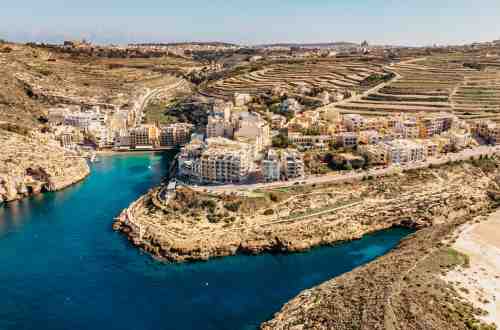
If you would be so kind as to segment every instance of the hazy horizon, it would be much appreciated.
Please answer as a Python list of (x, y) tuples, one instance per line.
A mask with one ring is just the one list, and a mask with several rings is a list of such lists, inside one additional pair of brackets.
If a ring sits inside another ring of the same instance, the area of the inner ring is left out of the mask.
[(138, 42), (179, 42), (188, 41), (203, 42), (216, 41), (247, 45), (278, 43), (320, 43), (344, 41), (358, 43), (366, 39), (372, 44), (386, 45), (421, 46), (436, 44), (464, 44), (474, 42), (489, 41), (500, 38), (500, 2), (496, 0), (479, 0), (471, 7), (470, 1), (461, 0), (440, 2), (425, 0), (410, 4), (389, 0), (382, 4), (376, 0), (341, 1), (311, 0), (307, 1), (295, 0), (284, 1), (272, 0), (255, 0), (249, 5), (216, 0), (209, 3), (199, 0), (180, 2), (153, 0), (137, 2), (129, 0), (110, 0), (104, 1), (92, 0), (67, 6), (63, 0), (51, 0), (43, 1), (27, 0), (22, 3), (4, 4), (0, 16), (0, 38), (20, 42), (31, 41), (57, 43), (70, 39), (85, 39), (102, 44), (122, 44)]

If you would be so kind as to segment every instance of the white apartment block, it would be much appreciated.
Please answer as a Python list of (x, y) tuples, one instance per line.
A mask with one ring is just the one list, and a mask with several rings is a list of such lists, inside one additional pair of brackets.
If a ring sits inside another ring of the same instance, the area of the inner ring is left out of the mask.
[(202, 182), (209, 183), (238, 183), (244, 181), (248, 176), (250, 169), (250, 157), (244, 150), (236, 150), (218, 149), (212, 150), (208, 149), (203, 153), (200, 159), (200, 178)]
[(234, 102), (235, 106), (239, 107), (244, 106), (252, 101), (252, 96), (248, 94), (244, 93), (235, 93), (234, 96)]
[(195, 141), (184, 147), (179, 156), (179, 175), (187, 177), (195, 181), (203, 183), (240, 183), (247, 179), (248, 175), (253, 168), (254, 159), (251, 146), (247, 144), (241, 143), (223, 138), (209, 138), (204, 144), (199, 141)]
[(359, 142), (365, 144), (376, 144), (380, 142), (381, 141), (381, 137), (379, 133), (377, 131), (373, 130), (368, 130), (364, 131), (360, 131), (359, 134)]
[(278, 155), (275, 150), (272, 149), (268, 151), (267, 158), (261, 162), (261, 167), (262, 175), (265, 181), (268, 182), (279, 181), (281, 176), (281, 162)]
[(288, 133), (288, 141), (292, 144), (303, 147), (327, 148), (330, 142), (333, 141), (333, 137), (329, 135), (305, 135), (298, 133)]
[(72, 113), (65, 116), (64, 120), (64, 124), (67, 125), (77, 127), (81, 129), (86, 131), (89, 127), (89, 126), (92, 121), (92, 114), (88, 113), (80, 112), (76, 112), (78, 113)]
[(281, 158), (282, 162), (283, 176), (289, 179), (304, 177), (305, 173), (304, 169), (305, 169), (303, 158), (302, 154), (295, 150), (288, 150), (283, 153)]
[(256, 113), (243, 112), (238, 114), (238, 116), (234, 118), (233, 122), (235, 126), (234, 138), (237, 140), (244, 141), (253, 145), (256, 152), (257, 153), (263, 150), (263, 149), (271, 144), (270, 131), (268, 123), (260, 117), (260, 115)]
[(130, 148), (131, 144), (130, 132), (126, 129), (121, 129), (115, 132), (114, 144), (114, 148), (117, 149), (126, 149)]
[(388, 162), (388, 152), (386, 148), (381, 144), (379, 145), (364, 145), (359, 147), (358, 151), (367, 158), (369, 164), (372, 165), (386, 165)]
[(356, 114), (347, 114), (343, 116), (343, 124), (346, 128), (348, 131), (353, 132), (358, 131), (364, 129), (365, 119), (363, 116)]
[(383, 145), (387, 151), (389, 162), (395, 164), (405, 164), (411, 162), (423, 161), (426, 157), (426, 151), (423, 145), (413, 141), (401, 139), (383, 143)]
[(396, 130), (400, 133), (401, 133), (402, 138), (407, 139), (414, 139), (419, 137), (419, 130), (417, 124), (417, 122), (413, 120), (407, 120), (401, 123), (400, 123), (396, 126)]
[(276, 114), (273, 114), (271, 118), (272, 128), (275, 129), (280, 129), (284, 127), (286, 123), (286, 119), (284, 116)]
[(222, 137), (230, 138), (233, 134), (233, 127), (231, 122), (224, 120), (224, 118), (219, 116), (209, 116), (206, 129), (206, 134), (207, 138)]
[(224, 121), (229, 121), (231, 117), (232, 111), (235, 105), (231, 102), (227, 102), (223, 100), (218, 99), (214, 99), (212, 104), (212, 108), (210, 112), (210, 115), (220, 117), (224, 119)]
[(356, 147), (358, 144), (358, 137), (355, 133), (351, 132), (345, 132), (337, 135), (336, 140), (337, 145), (342, 146), (340, 147), (351, 148)]

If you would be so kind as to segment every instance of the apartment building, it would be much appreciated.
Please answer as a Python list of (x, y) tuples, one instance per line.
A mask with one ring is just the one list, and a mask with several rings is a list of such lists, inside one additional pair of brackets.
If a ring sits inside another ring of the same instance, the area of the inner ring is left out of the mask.
[(244, 106), (252, 101), (252, 97), (250, 94), (242, 93), (235, 93), (234, 96), (234, 105), (238, 107)]
[(365, 130), (370, 130), (379, 131), (387, 127), (387, 120), (384, 118), (365, 118), (363, 126), (364, 131)]
[(219, 99), (215, 99), (212, 101), (210, 115), (219, 117), (223, 118), (224, 121), (230, 121), (231, 116), (234, 106), (233, 102), (229, 102)]
[(181, 146), (187, 144), (190, 140), (191, 134), (193, 127), (193, 125), (185, 123), (174, 123), (176, 124), (171, 124), (167, 126), (161, 127), (159, 131), (159, 142), (160, 146), (171, 147)]
[(305, 173), (304, 169), (305, 169), (303, 158), (302, 154), (295, 150), (288, 150), (283, 153), (281, 158), (282, 160), (282, 165), (283, 173), (284, 177), (290, 179), (295, 178), (299, 178), (304, 177)]
[(261, 162), (261, 170), (264, 181), (268, 182), (279, 181), (281, 176), (281, 161), (278, 154), (275, 150), (272, 149), (268, 151), (266, 159)]
[(473, 129), (476, 134), (482, 138), (487, 142), (492, 144), (496, 144), (500, 142), (500, 126), (493, 122), (488, 120), (483, 120), (475, 123)]
[(109, 131), (107, 127), (103, 125), (99, 122), (91, 122), (87, 128), (87, 135), (91, 138), (92, 138), (94, 142), (98, 148), (104, 148), (108, 146), (112, 145), (112, 136)]
[(328, 148), (329, 143), (333, 141), (333, 137), (329, 135), (305, 135), (298, 133), (288, 133), (288, 140), (291, 144), (307, 148)]
[(381, 140), (381, 135), (375, 130), (365, 130), (359, 132), (359, 143), (368, 144), (376, 144), (380, 142)]
[(239, 183), (245, 181), (253, 167), (254, 160), (251, 146), (246, 144), (219, 137), (207, 139), (206, 142), (194, 141), (184, 147), (179, 155), (178, 169), (180, 176), (186, 177), (194, 181), (207, 184), (214, 183)]
[(130, 143), (132, 147), (139, 148), (151, 148), (158, 143), (158, 130), (155, 126), (151, 125), (142, 125), (142, 126), (134, 128), (130, 130)]
[(230, 121), (226, 121), (223, 117), (217, 116), (209, 116), (206, 129), (206, 134), (207, 138), (222, 137), (231, 138), (233, 135), (233, 126)]
[(365, 119), (363, 116), (356, 114), (347, 114), (343, 116), (343, 124), (349, 132), (355, 132), (361, 130), (363, 130), (365, 126)]
[(435, 157), (439, 154), (440, 150), (439, 144), (435, 141), (430, 139), (416, 139), (414, 142), (423, 146), (425, 154), (425, 158)]
[(286, 118), (284, 116), (277, 114), (273, 114), (271, 117), (271, 128), (277, 130), (281, 129), (285, 126), (286, 122)]
[(428, 138), (442, 133), (451, 129), (454, 122), (456, 118), (453, 114), (447, 113), (439, 113), (437, 114), (427, 115), (418, 119), (420, 138)]
[(426, 151), (423, 145), (409, 140), (400, 139), (388, 142), (382, 144), (385, 148), (387, 152), (388, 156), (389, 162), (395, 164), (405, 164), (411, 162), (423, 161), (426, 157)]
[(202, 182), (209, 183), (238, 183), (244, 181), (248, 176), (250, 168), (249, 157), (242, 151), (232, 150), (217, 149), (213, 150), (208, 150), (203, 153), (200, 159), (200, 178)]
[(389, 161), (388, 154), (388, 150), (382, 145), (374, 145), (371, 144), (367, 145), (359, 146), (358, 151), (367, 158), (368, 163), (371, 165), (387, 165)]
[(114, 148), (118, 150), (121, 149), (129, 149), (131, 145), (131, 141), (130, 132), (126, 129), (121, 129), (115, 132), (114, 143)]
[(343, 133), (337, 134), (336, 139), (336, 144), (341, 147), (348, 148), (353, 148), (357, 146), (358, 144), (358, 135), (352, 132), (345, 132)]
[(395, 126), (395, 131), (401, 134), (402, 138), (405, 139), (414, 139), (419, 137), (419, 130), (417, 122), (415, 118), (409, 118), (402, 121), (397, 122)]
[(92, 121), (93, 114), (89, 113), (81, 112), (75, 112), (77, 113), (73, 113), (67, 114), (64, 118), (64, 125), (67, 125), (77, 127), (85, 131), (89, 128), (89, 126)]
[(244, 141), (253, 144), (254, 148), (257, 153), (263, 150), (263, 149), (271, 144), (270, 132), (270, 128), (267, 122), (261, 118), (261, 117), (258, 113), (241, 112), (237, 116), (233, 116), (233, 124), (235, 128), (234, 139)]

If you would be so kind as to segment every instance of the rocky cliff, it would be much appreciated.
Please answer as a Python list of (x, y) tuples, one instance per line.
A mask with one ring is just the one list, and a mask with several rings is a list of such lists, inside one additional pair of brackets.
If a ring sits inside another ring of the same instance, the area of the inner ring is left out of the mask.
[(368, 233), (396, 226), (423, 228), (447, 222), (462, 215), (488, 206), (490, 202), (486, 192), (491, 182), (488, 167), (497, 168), (494, 160), (481, 161), (447, 165), (440, 168), (417, 171), (377, 179), (320, 187), (300, 187), (301, 191), (294, 191), (290, 188), (280, 196), (278, 191), (262, 191), (250, 192), (245, 196), (215, 196), (181, 187), (163, 206), (157, 197), (162, 195), (154, 191), (142, 198), (120, 216), (113, 228), (126, 232), (133, 244), (149, 252), (159, 258), (177, 262), (182, 261), (204, 260), (241, 253), (255, 254), (265, 252), (290, 252), (303, 251), (315, 246), (328, 245), (359, 238)]
[(53, 191), (62, 189), (85, 178), (91, 172), (85, 160), (68, 154), (58, 143), (41, 134), (32, 132), (26, 135), (0, 130), (0, 141), (2, 148), (0, 155), (0, 203), (18, 199), (45, 191)]

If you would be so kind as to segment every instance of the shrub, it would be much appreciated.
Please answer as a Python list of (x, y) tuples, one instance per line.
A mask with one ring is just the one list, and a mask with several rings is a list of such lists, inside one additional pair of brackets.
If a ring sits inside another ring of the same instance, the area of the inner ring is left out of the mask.
[(272, 209), (266, 209), (263, 214), (266, 215), (270, 215), (274, 214), (274, 210)]
[(211, 211), (213, 211), (216, 207), (216, 202), (212, 200), (206, 199), (201, 202), (201, 206), (205, 208), (207, 208)]
[(223, 206), (228, 210), (233, 212), (237, 212), (239, 209), (241, 205), (241, 202), (231, 202), (233, 203), (228, 203)]

